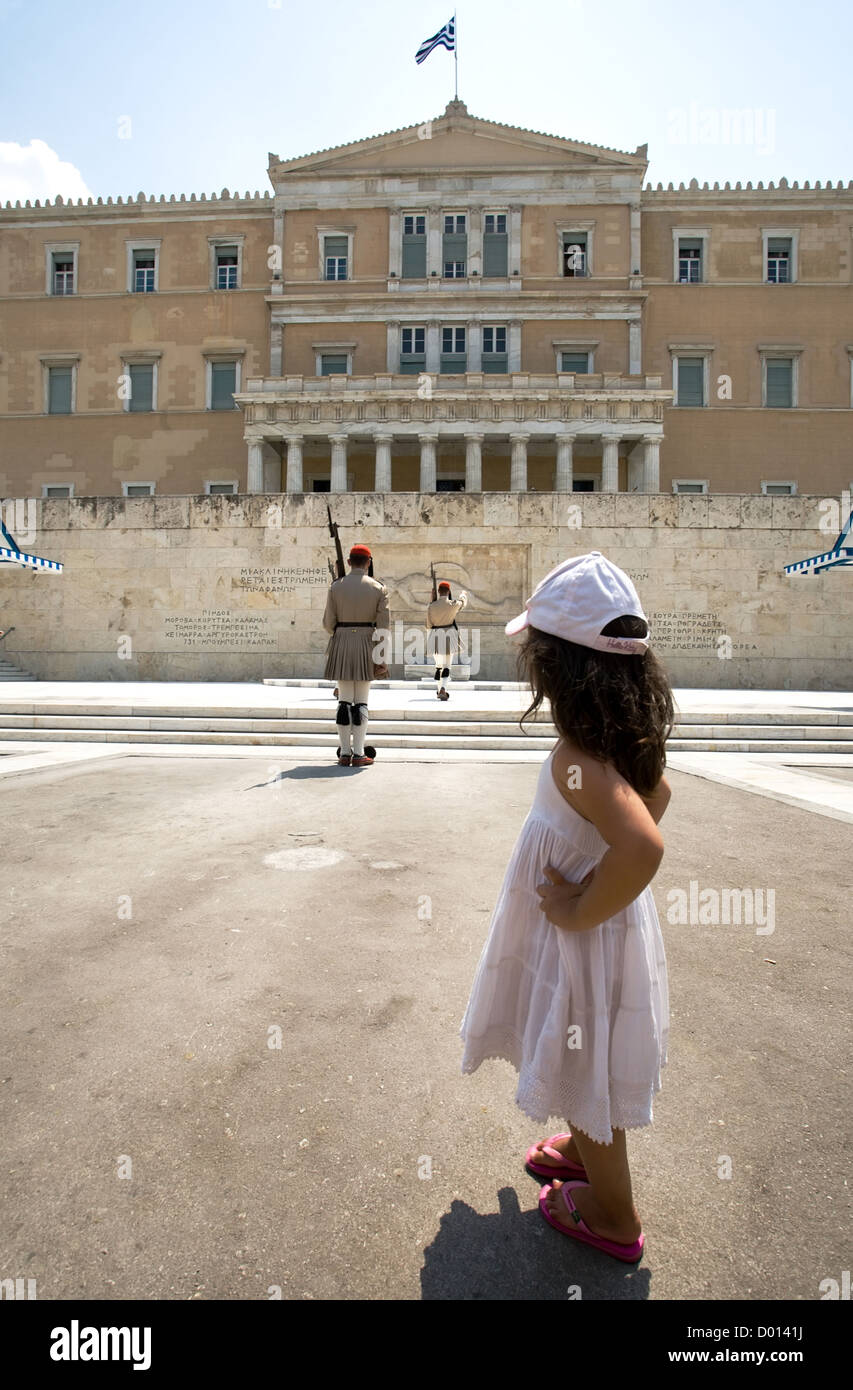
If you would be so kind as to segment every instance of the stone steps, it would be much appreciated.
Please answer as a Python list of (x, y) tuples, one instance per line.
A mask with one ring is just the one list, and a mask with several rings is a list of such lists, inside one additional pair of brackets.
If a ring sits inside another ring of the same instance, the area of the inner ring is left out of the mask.
[[(114, 695), (108, 701), (58, 700), (49, 703), (0, 692), (0, 741), (86, 742), (147, 744), (228, 745), (334, 749), (339, 741), (333, 719), (335, 704), (331, 685), (305, 704), (288, 707), (284, 691), (281, 709), (248, 705), (146, 705)], [(668, 746), (671, 752), (853, 754), (853, 711), (801, 708), (793, 709), (726, 711), (707, 709), (680, 714)], [(508, 700), (502, 708), (464, 707), (424, 701), (422, 708), (397, 702), (372, 710), (367, 740), (379, 748), (474, 751), (548, 751), (557, 733), (547, 717), (530, 722), (523, 734)], [(413, 691), (411, 684), (388, 682), (383, 689)], [(464, 705), (470, 706), (472, 690), (469, 686)], [(511, 684), (503, 688), (517, 692), (522, 688)]]
[[(323, 747), (334, 748), (337, 744), (336, 734), (327, 732), (332, 725), (327, 725), (325, 733), (291, 733), (287, 735), (247, 731), (240, 732), (194, 731), (180, 728), (156, 730), (108, 728), (98, 729), (0, 728), (0, 741), (39, 742), (85, 742), (151, 744), (182, 744), (188, 746), (248, 745), (276, 748)], [(410, 734), (394, 736), (381, 733), (371, 720), (368, 740), (378, 748), (437, 749), (450, 749), (478, 751), (549, 751), (554, 736), (502, 737), (491, 734), (485, 736), (468, 733), (463, 738), (442, 734), (414, 737)], [(799, 738), (796, 743), (770, 739), (752, 740), (732, 738), (724, 740), (670, 739), (668, 752), (813, 753), (829, 755), (847, 754), (853, 756), (853, 740), (811, 741)]]

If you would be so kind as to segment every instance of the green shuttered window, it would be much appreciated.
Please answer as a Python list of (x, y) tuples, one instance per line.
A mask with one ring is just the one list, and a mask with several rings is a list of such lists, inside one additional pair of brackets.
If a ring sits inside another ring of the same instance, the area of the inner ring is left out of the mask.
[(703, 358), (687, 357), (679, 357), (677, 378), (678, 382), (678, 394), (677, 405), (682, 406), (691, 406), (695, 407), (704, 405), (704, 362)]
[(224, 410), (236, 408), (232, 395), (236, 389), (236, 363), (221, 363), (213, 362), (211, 366), (212, 383), (211, 390), (211, 409), (216, 410)]
[(793, 360), (789, 359), (769, 359), (766, 363), (766, 407), (793, 407)]
[(72, 413), (72, 367), (56, 367), (49, 369), (49, 392), (48, 411), (52, 414)]
[(129, 411), (149, 412), (153, 410), (153, 384), (154, 370), (153, 365), (131, 365), (129, 368), (130, 384)]

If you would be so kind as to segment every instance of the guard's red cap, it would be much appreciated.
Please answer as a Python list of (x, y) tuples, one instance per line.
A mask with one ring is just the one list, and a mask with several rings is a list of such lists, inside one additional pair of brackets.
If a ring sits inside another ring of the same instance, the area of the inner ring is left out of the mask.
[(371, 553), (368, 547), (360, 544), (356, 544), (351, 549), (349, 553), (349, 557), (364, 558), (371, 559), (372, 557)]
[(451, 587), (449, 583), (445, 581), (443, 581), (438, 584), (438, 591), (440, 592), (444, 591), (451, 592)]

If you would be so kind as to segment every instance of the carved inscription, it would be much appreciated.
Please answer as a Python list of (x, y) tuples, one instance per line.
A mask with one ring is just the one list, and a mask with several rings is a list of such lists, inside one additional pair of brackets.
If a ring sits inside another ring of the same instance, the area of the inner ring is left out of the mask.
[(261, 613), (235, 613), (225, 609), (205, 609), (199, 614), (186, 614), (166, 616), (164, 620), (164, 636), (182, 650), (227, 650), (238, 652), (260, 649), (277, 650), (276, 637), (270, 629), (269, 615)]

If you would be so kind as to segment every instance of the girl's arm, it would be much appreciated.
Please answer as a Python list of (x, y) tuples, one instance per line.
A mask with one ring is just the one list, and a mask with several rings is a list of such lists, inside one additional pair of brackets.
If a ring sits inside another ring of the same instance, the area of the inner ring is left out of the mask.
[[(570, 804), (596, 827), (609, 846), (594, 872), (581, 884), (568, 884), (556, 870), (546, 869), (548, 883), (537, 888), (546, 917), (556, 926), (569, 930), (589, 930), (616, 915), (634, 901), (654, 877), (663, 856), (663, 844), (652, 809), (611, 766), (604, 765), (576, 750), (564, 753), (562, 748), (555, 759), (555, 770), (559, 777), (566, 764), (576, 768)], [(665, 808), (660, 785), (651, 799), (659, 818)]]
[(650, 796), (642, 798), (656, 824), (659, 823), (671, 799), (671, 789), (665, 777), (661, 777), (660, 781), (654, 791)]

